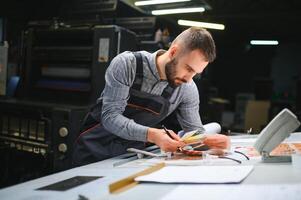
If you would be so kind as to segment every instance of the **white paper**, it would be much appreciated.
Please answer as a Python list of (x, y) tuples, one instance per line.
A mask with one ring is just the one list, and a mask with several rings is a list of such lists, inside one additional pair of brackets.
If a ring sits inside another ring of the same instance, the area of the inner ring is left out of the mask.
[(109, 58), (109, 48), (110, 50), (109, 45), (110, 39), (108, 38), (101, 38), (99, 39), (99, 43), (98, 60), (100, 62), (108, 62)]
[(148, 175), (136, 177), (135, 180), (138, 181), (153, 182), (168, 183), (238, 183), (242, 181), (252, 170), (254, 166), (168, 166), (159, 170)]
[(238, 139), (234, 138), (231, 138), (231, 143), (234, 144), (242, 144), (253, 145), (255, 142), (257, 138), (236, 138)]
[(256, 185), (248, 184), (228, 184), (226, 185), (182, 185), (177, 187), (161, 199), (162, 200), (186, 199), (193, 200), (205, 199), (208, 200), (270, 200), (300, 200), (301, 188), (299, 184), (285, 184), (281, 185), (277, 184), (270, 185), (266, 184), (260, 184)]
[[(221, 166), (230, 165), (234, 166), (236, 165), (240, 165), (240, 164), (232, 160), (228, 159), (218, 158), (218, 156), (212, 155), (207, 155), (206, 158), (202, 159), (203, 158), (193, 160), (185, 159), (171, 159), (161, 158), (155, 157), (157, 158), (146, 159), (142, 161), (144, 162), (139, 162), (139, 165), (144, 165), (149, 166), (153, 164), (161, 163), (163, 162), (167, 166), (217, 166)], [(243, 155), (236, 153), (229, 153), (231, 154), (226, 155), (226, 157), (235, 159), (239, 160), (243, 163), (248, 161)]]
[[(206, 124), (202, 127), (205, 129), (205, 134), (217, 134), (221, 132), (221, 128), (220, 124), (216, 123), (217, 122), (213, 122), (211, 123)], [(190, 132), (185, 132), (182, 130), (178, 132), (178, 134), (180, 137), (184, 137), (184, 135), (189, 134), (187, 135), (191, 135), (190, 136), (194, 134), (197, 130), (189, 131)]]
[(206, 124), (203, 126), (205, 130), (206, 135), (207, 134), (216, 134), (221, 132), (221, 128), (220, 124), (216, 123), (217, 122), (214, 122)]
[(283, 143), (301, 143), (301, 132), (297, 132), (290, 134), (290, 135), (289, 137), (285, 139)]

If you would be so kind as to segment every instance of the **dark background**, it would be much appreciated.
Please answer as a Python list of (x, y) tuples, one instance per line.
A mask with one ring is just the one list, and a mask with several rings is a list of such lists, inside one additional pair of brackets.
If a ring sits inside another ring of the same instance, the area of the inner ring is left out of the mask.
[[(211, 7), (203, 13), (183, 14), (161, 16), (157, 16), (156, 25), (152, 33), (153, 35), (158, 28), (169, 28), (171, 39), (187, 27), (181, 27), (176, 23), (178, 19), (196, 20), (223, 24), (227, 27), (223, 31), (217, 30), (209, 30), (212, 34), (216, 42), (217, 48), (217, 57), (216, 61), (208, 66), (202, 77), (208, 79), (211, 86), (215, 87), (218, 91), (216, 96), (229, 100), (231, 104), (227, 105), (227, 109), (231, 110), (235, 110), (235, 98), (237, 93), (255, 92), (256, 80), (266, 80), (272, 82), (272, 91), (266, 91), (267, 98), (282, 99), (291, 101), (294, 109), (300, 104), (297, 87), (300, 76), (301, 63), (300, 58), (301, 54), (300, 39), (301, 31), (299, 27), (301, 23), (301, 5), (300, 1), (294, 0), (280, 1), (264, 0), (209, 0), (205, 1), (192, 1), (192, 5), (203, 5)], [(8, 71), (9, 75), (17, 74), (21, 65), (20, 56), (22, 33), (26, 28), (29, 21), (48, 20), (55, 18), (62, 19), (67, 16), (75, 0), (62, 1), (30, 0), (26, 1), (16, 0), (2, 1), (0, 11), (0, 16), (4, 18), (5, 28), (4, 37), (8, 42), (10, 46), (9, 55), (9, 67)], [(147, 9), (133, 8), (133, 1), (118, 1), (117, 10), (110, 12), (97, 13), (97, 17), (100, 22), (105, 18), (128, 17), (150, 16)], [(271, 39), (280, 41), (278, 46), (251, 46), (249, 43), (251, 39)]]

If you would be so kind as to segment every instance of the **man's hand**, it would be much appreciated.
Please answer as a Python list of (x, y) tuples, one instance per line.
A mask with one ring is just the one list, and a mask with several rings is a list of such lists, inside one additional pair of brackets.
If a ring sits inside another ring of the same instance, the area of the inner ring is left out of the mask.
[(206, 134), (204, 138), (203, 143), (210, 147), (210, 148), (221, 149), (229, 149), (230, 147), (230, 138), (224, 135), (220, 134)]
[(184, 146), (185, 144), (184, 142), (180, 141), (180, 137), (175, 133), (171, 130), (168, 130), (173, 138), (173, 139), (168, 136), (164, 130), (165, 129), (149, 128), (147, 134), (147, 140), (150, 142), (154, 143), (158, 146), (164, 151), (169, 152), (174, 152), (180, 147)]

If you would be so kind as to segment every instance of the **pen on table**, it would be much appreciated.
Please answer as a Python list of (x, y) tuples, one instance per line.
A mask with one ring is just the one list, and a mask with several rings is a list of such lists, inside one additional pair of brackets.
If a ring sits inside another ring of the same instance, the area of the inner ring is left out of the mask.
[(168, 136), (172, 139), (174, 139), (171, 134), (163, 124), (162, 127)]

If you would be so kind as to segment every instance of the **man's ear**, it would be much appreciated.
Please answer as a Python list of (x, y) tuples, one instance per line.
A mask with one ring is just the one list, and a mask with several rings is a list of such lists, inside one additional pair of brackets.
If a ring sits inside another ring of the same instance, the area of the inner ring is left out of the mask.
[(179, 48), (177, 44), (172, 45), (169, 49), (169, 58), (172, 59), (173, 59), (178, 52), (179, 49), (177, 48)]

